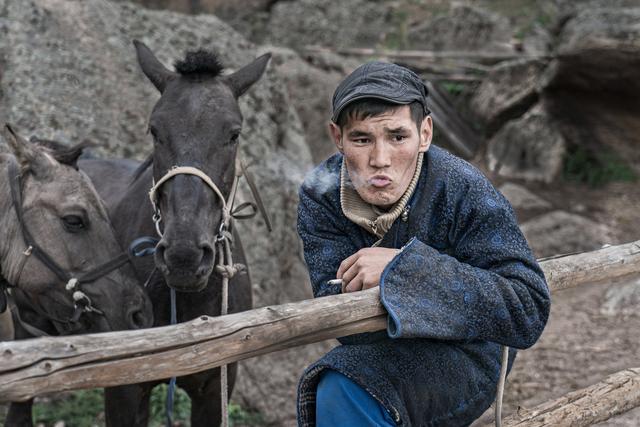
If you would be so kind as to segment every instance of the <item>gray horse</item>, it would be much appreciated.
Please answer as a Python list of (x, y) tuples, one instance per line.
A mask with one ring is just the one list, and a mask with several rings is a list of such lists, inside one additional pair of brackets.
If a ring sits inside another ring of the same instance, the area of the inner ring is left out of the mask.
[[(152, 322), (152, 305), (130, 271), (124, 271), (128, 259), (122, 257), (122, 252), (104, 206), (87, 176), (76, 168), (76, 161), (83, 147), (49, 149), (27, 141), (6, 125), (4, 135), (15, 155), (0, 153), (0, 269), (3, 287), (8, 287), (11, 296), (8, 301), (7, 289), (0, 289), (0, 308), (10, 303), (2, 317), (4, 326), (0, 329), (15, 336), (6, 338), (24, 339), (39, 335), (62, 335), (149, 327)], [(11, 404), (5, 426), (32, 426), (31, 410), (32, 401)], [(12, 314), (13, 325), (9, 324), (8, 312)]]
[[(175, 63), (176, 72), (165, 68), (143, 43), (134, 42), (142, 71), (162, 94), (151, 114), (148, 130), (154, 141), (153, 155), (136, 170), (128, 163), (120, 161), (92, 160), (81, 162), (80, 166), (90, 175), (103, 199), (113, 201), (109, 209), (121, 245), (126, 246), (139, 236), (155, 236), (154, 210), (147, 195), (154, 182), (158, 182), (174, 166), (197, 168), (203, 175), (179, 174), (167, 181), (157, 191), (159, 211), (163, 217), (157, 226), (163, 234), (156, 248), (155, 259), (147, 258), (134, 259), (134, 267), (140, 281), (145, 283), (154, 307), (154, 326), (170, 324), (170, 287), (177, 291), (177, 322), (184, 322), (202, 315), (216, 316), (220, 314), (221, 300), (221, 277), (216, 271), (216, 241), (222, 219), (222, 201), (210, 185), (205, 185), (207, 175), (225, 198), (229, 197), (236, 170), (236, 156), (243, 119), (236, 99), (262, 76), (270, 57), (266, 54), (233, 73), (225, 76), (217, 57), (206, 51), (189, 52), (184, 60)], [(190, 396), (192, 403), (191, 426), (218, 426), (221, 419), (220, 368), (178, 378), (177, 382)], [(148, 420), (150, 390), (157, 382), (115, 388), (106, 392), (106, 421), (108, 426), (145, 426)], [(234, 276), (229, 285), (229, 313), (251, 309), (251, 287), (248, 274)], [(234, 262), (245, 263), (242, 245), (236, 235), (233, 256)], [(229, 366), (228, 390), (230, 395), (234, 383), (236, 368), (234, 364)]]

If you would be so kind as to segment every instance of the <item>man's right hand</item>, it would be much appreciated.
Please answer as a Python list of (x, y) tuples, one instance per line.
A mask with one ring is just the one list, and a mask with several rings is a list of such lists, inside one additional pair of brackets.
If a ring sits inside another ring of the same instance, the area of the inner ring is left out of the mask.
[(399, 249), (381, 248), (378, 247), (374, 248), (363, 248), (343, 261), (340, 266), (337, 273), (337, 278), (342, 279), (342, 293), (353, 292), (368, 289), (379, 285), (382, 273), (387, 265), (400, 251)]

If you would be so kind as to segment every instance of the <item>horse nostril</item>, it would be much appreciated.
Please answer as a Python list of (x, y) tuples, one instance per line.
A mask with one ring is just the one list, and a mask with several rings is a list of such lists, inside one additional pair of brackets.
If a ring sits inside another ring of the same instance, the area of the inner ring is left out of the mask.
[(214, 247), (210, 244), (205, 242), (198, 245), (202, 251), (202, 258), (200, 263), (199, 272), (205, 271), (209, 270), (214, 261), (215, 255)]
[(166, 250), (167, 246), (166, 241), (165, 243), (163, 239), (157, 244), (155, 252), (155, 257), (156, 263), (158, 263), (166, 266), (167, 262), (166, 258)]
[(144, 313), (142, 309), (134, 309), (129, 312), (128, 317), (128, 321), (130, 329), (141, 329), (149, 326), (148, 323), (147, 318)]

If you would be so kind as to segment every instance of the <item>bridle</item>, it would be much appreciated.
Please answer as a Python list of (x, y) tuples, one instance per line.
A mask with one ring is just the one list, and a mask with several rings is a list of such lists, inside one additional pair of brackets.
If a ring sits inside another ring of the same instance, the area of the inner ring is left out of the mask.
[[(38, 244), (24, 221), (24, 215), (22, 203), (22, 189), (21, 174), (17, 165), (11, 161), (8, 168), (8, 175), (12, 201), (26, 248), (23, 254), (25, 256), (20, 269), (21, 274), (28, 258), (32, 255), (45, 265), (65, 285), (65, 289), (70, 295), (73, 301), (73, 315), (67, 319), (61, 319), (43, 312), (30, 303), (28, 304), (39, 314), (53, 321), (66, 324), (77, 323), (83, 313), (93, 313), (104, 316), (104, 312), (95, 306), (89, 297), (82, 289), (82, 285), (94, 282), (116, 269), (129, 262), (128, 254), (124, 252), (112, 259), (94, 268), (80, 276), (76, 276), (63, 268)], [(18, 277), (17, 282), (10, 284), (4, 279), (5, 285), (19, 289), (27, 297), (27, 293), (20, 289)], [(27, 324), (28, 329), (36, 329)]]
[[(259, 211), (263, 217), (269, 231), (272, 229), (270, 221), (263, 204), (251, 177), (243, 163), (236, 159), (236, 171), (229, 196), (226, 200), (219, 188), (207, 174), (198, 168), (190, 166), (174, 166), (155, 183), (155, 179), (149, 192), (149, 197), (154, 211), (152, 219), (155, 225), (157, 234), (161, 237), (163, 236), (160, 226), (162, 217), (158, 201), (158, 191), (162, 185), (177, 175), (191, 175), (199, 177), (214, 193), (222, 203), (222, 217), (216, 238), (216, 244), (227, 238), (226, 234), (230, 232), (233, 219), (246, 219), (254, 216)], [(256, 203), (249, 202), (245, 202), (239, 205), (236, 209), (232, 209), (237, 193), (240, 176), (244, 176), (250, 188), (253, 197)], [(246, 213), (241, 213), (248, 208), (252, 208), (252, 212)]]
[[(196, 176), (213, 191), (222, 204), (222, 218), (215, 239), (217, 258), (216, 270), (222, 277), (221, 315), (226, 315), (228, 311), (228, 286), (230, 279), (240, 272), (245, 270), (247, 266), (233, 263), (232, 255), (233, 247), (233, 220), (251, 218), (259, 211), (263, 217), (268, 230), (272, 230), (270, 221), (253, 180), (243, 163), (236, 158), (236, 165), (234, 178), (229, 195), (226, 199), (219, 188), (207, 174), (198, 168), (190, 166), (174, 166), (164, 175), (157, 182), (153, 181), (149, 196), (154, 212), (152, 217), (158, 235), (161, 239), (163, 235), (161, 228), (162, 217), (158, 201), (158, 191), (162, 185), (177, 175), (189, 175)], [(228, 426), (227, 379), (227, 365), (221, 365), (221, 407), (223, 416), (222, 423), (223, 427)], [(241, 175), (244, 176), (256, 203), (244, 202), (234, 209), (233, 208)], [(176, 377), (170, 379), (167, 401), (167, 426), (173, 425), (171, 418), (173, 403), (173, 392), (175, 388)], [(170, 287), (171, 315), (171, 324), (177, 323), (175, 290)], [(251, 208), (251, 212), (243, 213), (247, 208)]]

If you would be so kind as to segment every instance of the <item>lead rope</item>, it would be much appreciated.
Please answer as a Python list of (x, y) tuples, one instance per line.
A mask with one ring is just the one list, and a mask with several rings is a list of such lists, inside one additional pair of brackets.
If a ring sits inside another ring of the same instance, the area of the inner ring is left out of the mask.
[[(239, 271), (240, 267), (233, 264), (232, 253), (232, 247), (233, 237), (231, 229), (232, 223), (231, 205), (233, 204), (237, 191), (239, 182), (239, 178), (242, 174), (244, 168), (240, 168), (236, 167), (236, 172), (229, 197), (229, 201), (227, 204), (223, 198), (223, 218), (217, 239), (217, 244), (219, 252), (218, 264), (216, 270), (222, 277), (221, 316), (228, 314), (228, 287), (230, 279)], [(220, 388), (222, 427), (228, 427), (229, 423), (228, 408), (228, 372), (227, 365), (225, 364), (220, 367)]]
[(495, 427), (501, 427), (502, 424), (501, 419), (502, 407), (504, 390), (506, 379), (508, 363), (509, 347), (504, 344), (501, 348), (501, 367), (499, 381), (497, 388), (496, 402), (495, 411)]
[[(172, 420), (174, 404), (174, 399), (176, 383), (176, 377), (174, 376), (170, 379), (166, 397), (166, 417), (167, 427), (173, 427), (173, 420)], [(174, 326), (177, 322), (176, 297), (176, 294), (174, 289), (170, 287), (170, 324)]]
[[(165, 401), (165, 418), (167, 427), (173, 427), (173, 415), (175, 391), (177, 378), (174, 376), (170, 378)], [(152, 243), (155, 239), (148, 237), (141, 237), (133, 241), (130, 247), (130, 252), (135, 256), (139, 257), (155, 253), (155, 246), (153, 249), (147, 248), (143, 249), (138, 252), (136, 248)], [(174, 289), (169, 286), (170, 294), (170, 325), (177, 325), (176, 293)], [(155, 224), (156, 232), (161, 240), (163, 236), (160, 226), (161, 218), (160, 210), (156, 205), (152, 197), (152, 201), (154, 208), (154, 213), (152, 218)], [(155, 271), (155, 267), (145, 282), (144, 287), (146, 288)], [(152, 190), (158, 187), (154, 186)]]
[[(219, 189), (211, 179), (202, 171), (193, 167), (172, 167), (157, 183), (154, 182), (149, 192), (149, 196), (154, 209), (153, 220), (158, 234), (162, 239), (162, 233), (160, 228), (161, 216), (160, 210), (157, 204), (157, 192), (161, 185), (176, 175), (185, 174), (197, 176), (214, 191), (221, 201), (222, 205), (222, 218), (216, 241), (220, 255), (217, 270), (222, 277), (221, 315), (226, 315), (228, 311), (228, 287), (229, 281), (240, 269), (240, 265), (233, 265), (231, 246), (233, 239), (231, 231), (232, 214), (231, 207), (235, 199), (239, 182), (239, 178), (245, 170), (244, 166), (238, 160), (236, 170), (228, 201), (224, 197)], [(220, 366), (222, 423), (222, 427), (228, 427), (229, 423), (228, 415), (227, 364)], [(166, 405), (167, 426), (172, 427), (172, 420), (173, 398), (176, 378), (172, 377), (169, 384)], [(175, 291), (171, 287), (172, 311), (172, 324), (175, 324)]]

